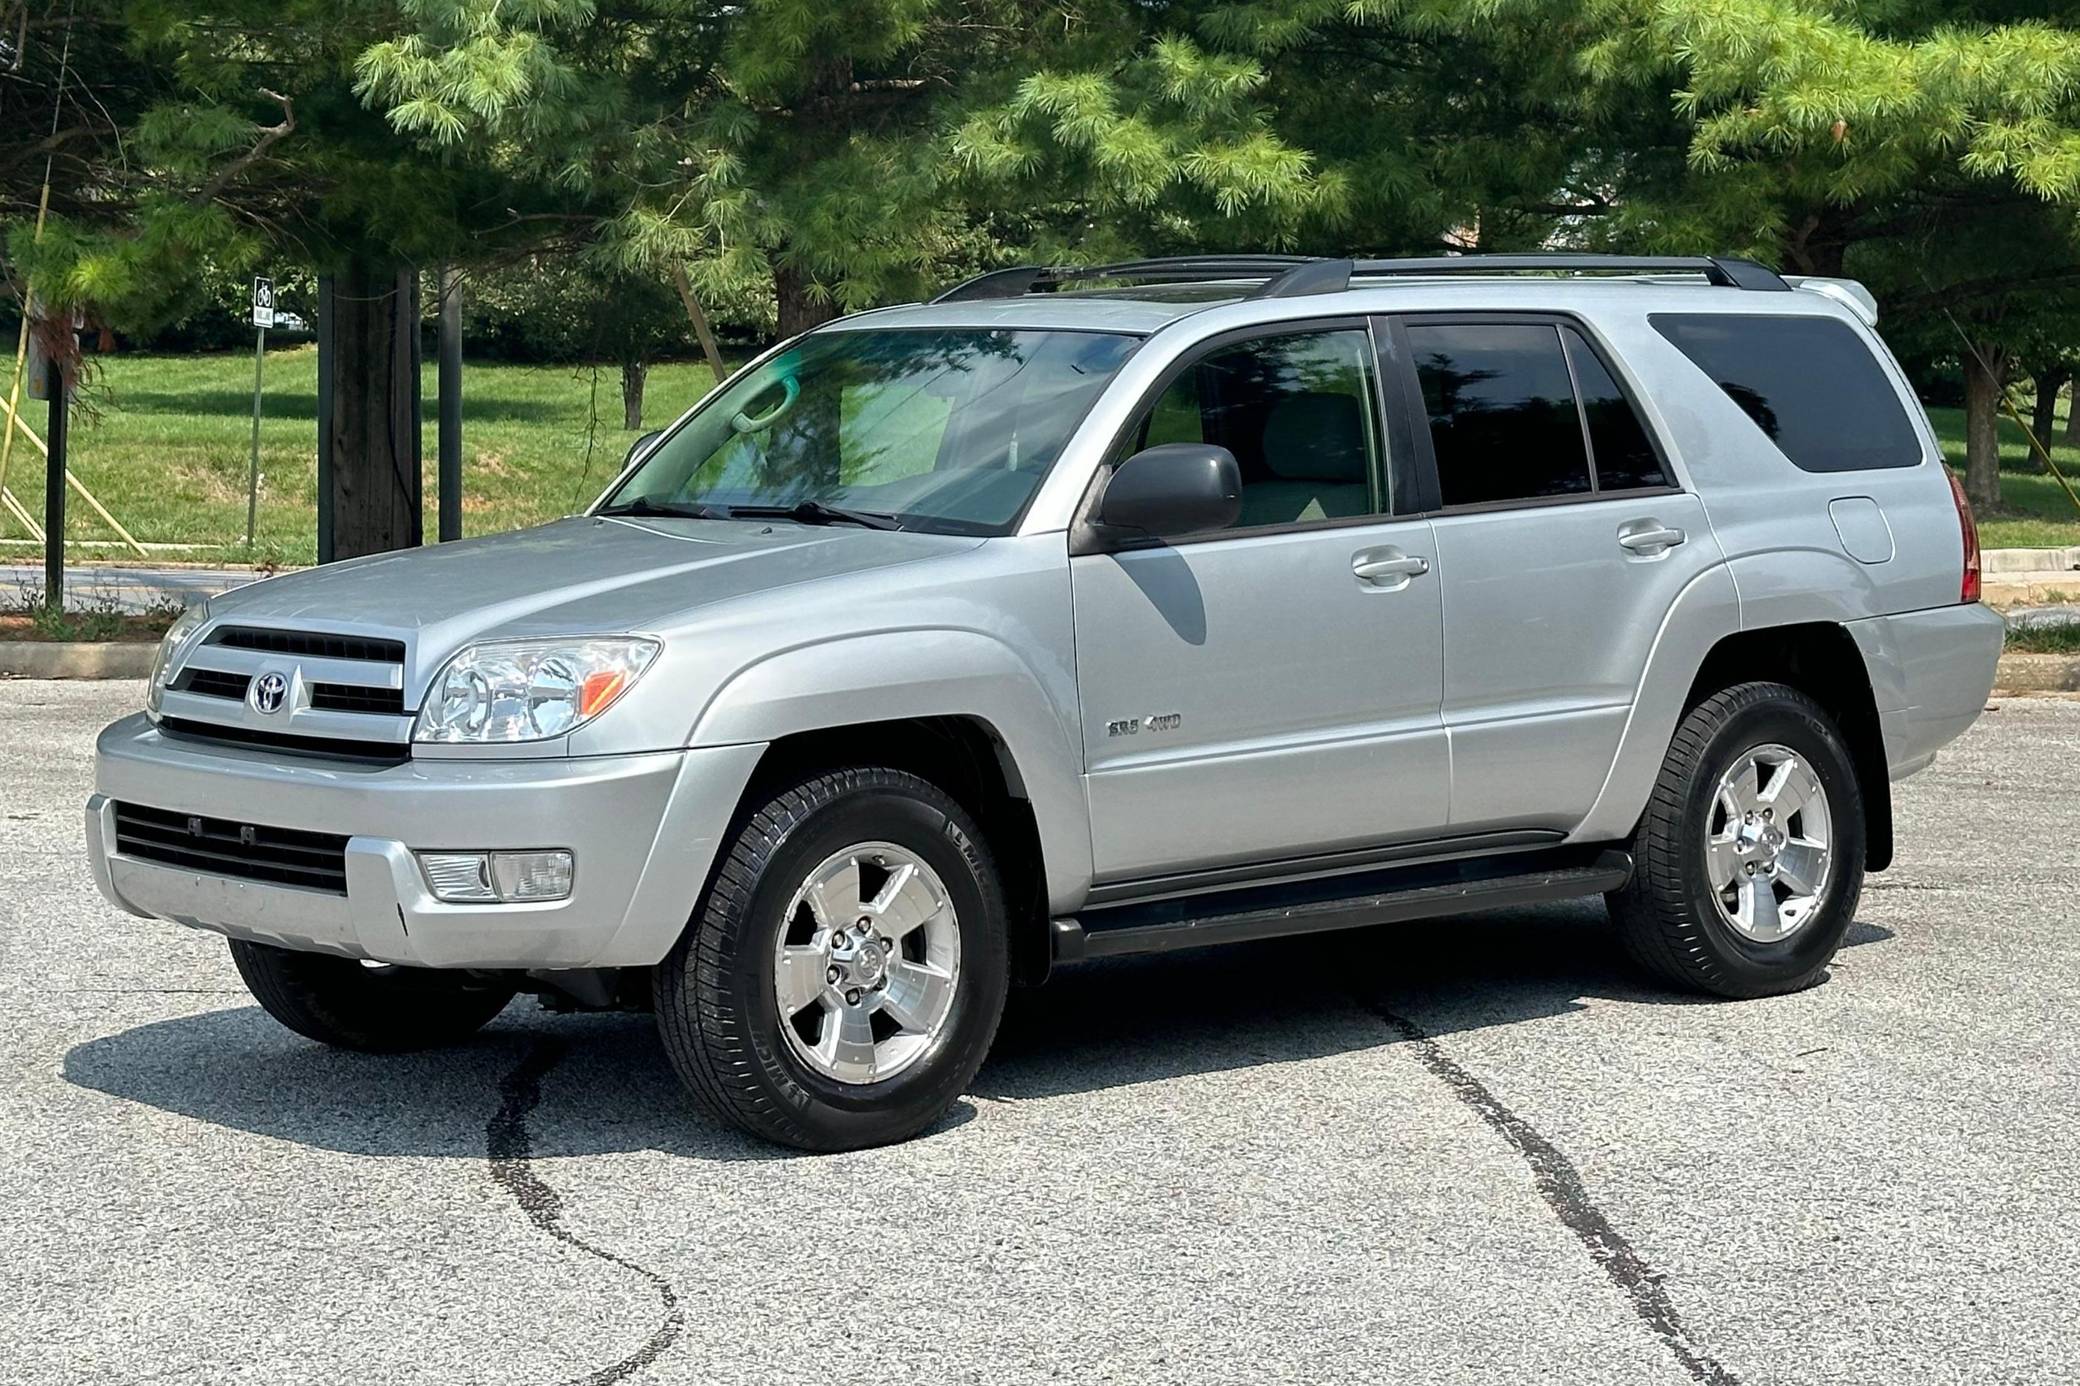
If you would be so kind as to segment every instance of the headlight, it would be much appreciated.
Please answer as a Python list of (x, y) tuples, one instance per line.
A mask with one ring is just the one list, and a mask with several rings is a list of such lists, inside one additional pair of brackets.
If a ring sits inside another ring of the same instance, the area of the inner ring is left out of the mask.
[(185, 610), (173, 623), (164, 635), (153, 660), (149, 677), (146, 699), (147, 710), (155, 716), (160, 711), (163, 694), (173, 671), (186, 651), (186, 647), (207, 620), (207, 602)]
[(489, 743), (538, 741), (564, 736), (605, 711), (642, 675), (658, 653), (660, 643), (646, 638), (494, 642), (467, 647), (452, 659), (431, 686), (413, 729), (414, 742)]

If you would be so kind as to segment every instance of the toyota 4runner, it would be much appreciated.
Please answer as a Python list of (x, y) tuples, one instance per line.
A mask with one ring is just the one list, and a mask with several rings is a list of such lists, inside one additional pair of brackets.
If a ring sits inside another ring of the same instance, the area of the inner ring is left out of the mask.
[(1923, 767), (1976, 717), (1991, 686), (2003, 623), (1979, 604), (1975, 526), (1858, 284), (1784, 278), (1743, 260), (1534, 256), (1365, 261), (1239, 256), (989, 273), (931, 301), (846, 317), (766, 352), (636, 452), (589, 512), (522, 532), (361, 559), (259, 582), (194, 608), (167, 633), (141, 711), (103, 732), (85, 824), (98, 885), (122, 909), (220, 932), (258, 1003), (300, 1035), (364, 1051), (459, 1041), (526, 989), (562, 1006), (654, 1008), (664, 1047), (700, 1107), (779, 1142), (828, 1150), (902, 1139), (935, 1122), (970, 1082), (993, 1040), (1009, 986), (1088, 959), (1603, 894), (1624, 949), (1666, 983), (1732, 998), (1787, 992), (1820, 978), (1893, 841), (1889, 782)]

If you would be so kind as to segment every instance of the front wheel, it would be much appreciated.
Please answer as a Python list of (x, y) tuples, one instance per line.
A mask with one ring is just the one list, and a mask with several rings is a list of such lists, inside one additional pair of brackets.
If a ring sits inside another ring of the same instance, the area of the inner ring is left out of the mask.
[(250, 993), (273, 1018), (300, 1035), (336, 1047), (378, 1053), (404, 1052), (460, 1043), (497, 1016), (515, 996), (515, 989), (465, 972), (362, 962), (354, 959), (296, 951), (234, 939), (229, 945), (234, 962)]
[(996, 870), (979, 830), (950, 795), (920, 777), (893, 769), (861, 768), (820, 774), (771, 797), (745, 820), (683, 939), (657, 969), (654, 990), (659, 1028), (669, 1058), (696, 1102), (712, 1115), (776, 1142), (821, 1152), (904, 1140), (939, 1119), (964, 1090), (984, 1059), (1002, 1014), (1008, 979), (1006, 912)]
[(1612, 916), (1628, 953), (1647, 970), (1683, 988), (1747, 999), (1797, 990), (1816, 982), (1839, 947), (1860, 899), (1866, 844), (1864, 809), (1854, 766), (1839, 730), (1824, 709), (1803, 693), (1783, 684), (1757, 682), (1726, 689), (1704, 700), (1682, 720), (1633, 843), (1635, 873), (1627, 886), (1609, 897)]

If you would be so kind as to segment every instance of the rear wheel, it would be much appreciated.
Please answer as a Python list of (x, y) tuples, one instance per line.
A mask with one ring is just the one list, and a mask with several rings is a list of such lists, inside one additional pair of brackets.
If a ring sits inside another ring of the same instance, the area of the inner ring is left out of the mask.
[(770, 798), (744, 822), (683, 940), (657, 969), (654, 988), (659, 1028), (669, 1057), (695, 1100), (711, 1115), (778, 1142), (814, 1151), (848, 1149), (903, 1140), (939, 1119), (980, 1068), (1001, 1018), (1008, 981), (1006, 913), (996, 870), (978, 830), (958, 804), (937, 786), (907, 772), (865, 767), (817, 775)]
[(229, 945), (236, 967), (251, 994), (272, 1017), (300, 1035), (335, 1047), (372, 1052), (403, 1052), (458, 1043), (478, 1031), (505, 1008), (515, 994), (514, 989), (465, 972), (380, 964), (235, 940)]
[(1678, 986), (1730, 997), (1755, 997), (1797, 990), (1817, 981), (1838, 948), (1860, 899), (1865, 849), (1865, 821), (1860, 789), (1846, 744), (1826, 711), (1804, 694), (1783, 684), (1757, 682), (1726, 689), (1705, 700), (1683, 718), (1633, 843), (1635, 874), (1626, 887), (1610, 896), (1611, 912), (1627, 952), (1646, 969)]

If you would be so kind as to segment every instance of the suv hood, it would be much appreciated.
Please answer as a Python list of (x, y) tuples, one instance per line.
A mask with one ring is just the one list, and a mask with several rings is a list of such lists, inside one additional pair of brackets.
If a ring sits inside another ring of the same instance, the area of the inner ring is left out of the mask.
[(970, 549), (982, 542), (976, 538), (776, 522), (573, 517), (529, 530), (371, 556), (266, 580), (211, 600), (213, 619), (313, 629), (390, 632), (412, 640), (421, 662), (473, 639), (655, 631), (705, 606), (748, 594)]

